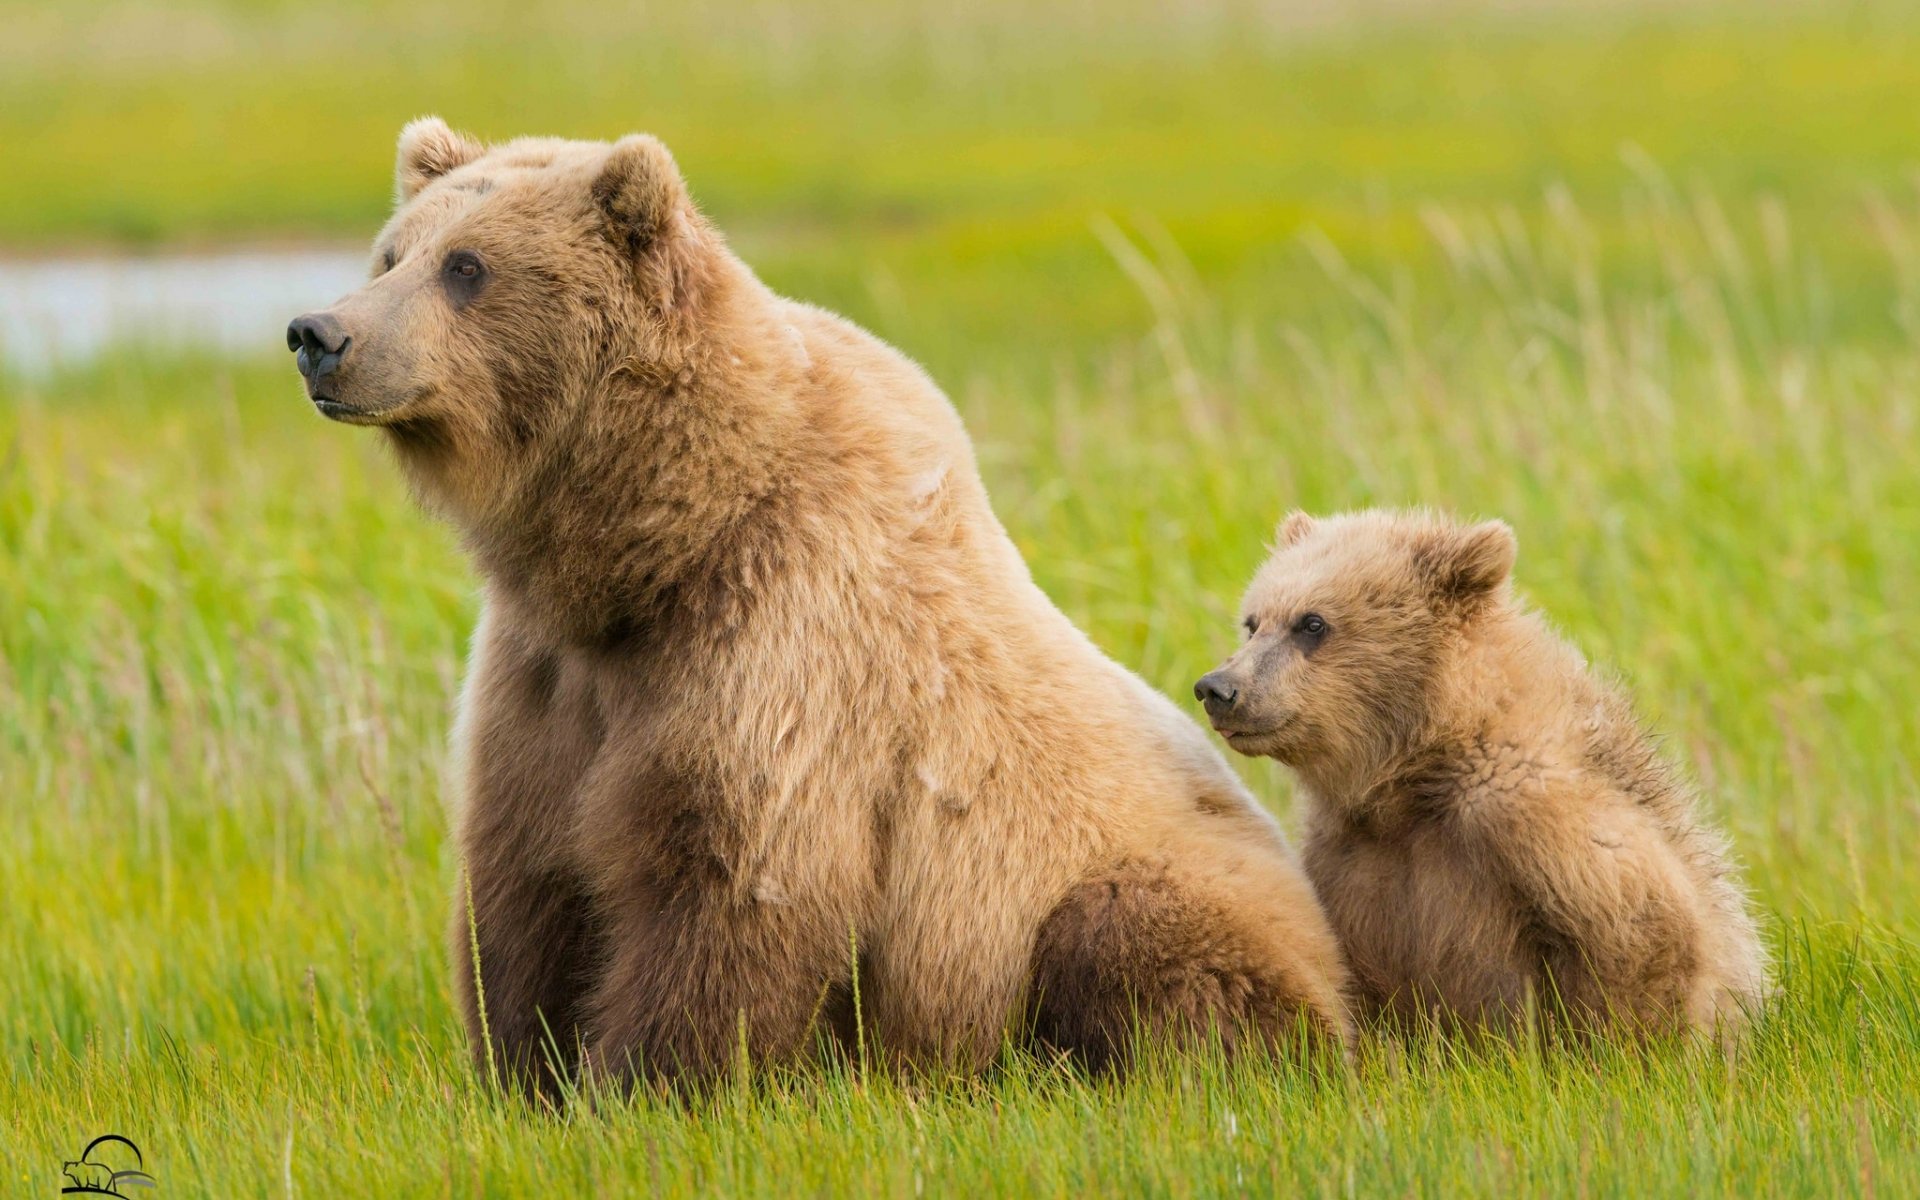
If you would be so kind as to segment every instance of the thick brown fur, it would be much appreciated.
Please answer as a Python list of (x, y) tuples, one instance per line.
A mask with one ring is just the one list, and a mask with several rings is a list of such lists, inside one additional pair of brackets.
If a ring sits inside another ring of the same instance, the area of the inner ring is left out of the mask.
[[(1182, 1028), (1290, 1028), (1301, 1018), (1344, 1039), (1343, 968), (1331, 931), (1279, 830), (1179, 710), (1096, 650), (1038, 590), (989, 507), (965, 433), (947, 400), (911, 361), (844, 320), (769, 292), (696, 210), (666, 149), (647, 136), (607, 144), (528, 139), (488, 148), (426, 120), (402, 135), (396, 213), (376, 242), (374, 279), (328, 314), (354, 341), (314, 393), (330, 416), (383, 429), (423, 500), (458, 526), (486, 585), (456, 737), (464, 777), (458, 831), (482, 976), (476, 981), (464, 893), (453, 923), (453, 963), (477, 1055), (482, 996), (497, 1056), (528, 1087), (576, 1073), (576, 1039), (596, 1071), (703, 1081), (736, 1060), (789, 1061), (845, 1016), (856, 954), (866, 1035), (896, 1062), (979, 1069), (1028, 1018), (1089, 1059), (1109, 1058), (1123, 1006)], [(551, 1077), (540, 1066), (547, 1031), (561, 1052)], [(1103, 894), (1123, 916), (1103, 919), (1085, 901)]]
[(1372, 511), (1320, 520), (1294, 512), (1280, 526), (1277, 548), (1244, 597), (1248, 643), (1204, 683), (1210, 718), (1238, 751), (1276, 757), (1298, 772), (1305, 808), (1305, 864), (1347, 953), (1363, 1013), (1404, 1023), (1438, 1017), (1446, 1024), (1508, 1025), (1530, 1009), (1589, 1029), (1620, 1022), (1648, 1032), (1731, 1027), (1760, 1000), (1767, 960), (1722, 837), (1702, 824), (1693, 794), (1657, 753), (1621, 691), (1598, 680), (1580, 655), (1510, 594), (1515, 539), (1503, 523), (1460, 526), (1425, 514)]

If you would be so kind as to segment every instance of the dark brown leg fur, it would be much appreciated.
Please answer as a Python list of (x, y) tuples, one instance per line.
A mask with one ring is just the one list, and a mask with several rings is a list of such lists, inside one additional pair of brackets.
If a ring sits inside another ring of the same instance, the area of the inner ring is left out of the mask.
[(1124, 1066), (1134, 1032), (1186, 1043), (1217, 1036), (1228, 1053), (1253, 1042), (1271, 1047), (1293, 1040), (1305, 1013), (1308, 1026), (1337, 1040), (1341, 1035), (1306, 1004), (1307, 990), (1243, 915), (1205, 898), (1162, 866), (1136, 862), (1122, 865), (1072, 890), (1040, 929), (1034, 957), (1035, 1035), (1043, 1044), (1073, 1053), (1095, 1069)]
[[(588, 900), (570, 882), (552, 875), (529, 876), (497, 872), (473, 878), (471, 921), (465, 888), (455, 895), (451, 935), (456, 997), (466, 1022), (473, 1056), (483, 1073), (490, 1061), (481, 1023), (480, 1000), (484, 996), (486, 1024), (492, 1038), (492, 1061), (502, 1080), (526, 1093), (558, 1098), (561, 1079), (572, 1076), (585, 991), (595, 950)], [(475, 941), (480, 955), (481, 989), (474, 987)]]
[(835, 996), (851, 982), (847, 926), (789, 904), (759, 904), (683, 896), (664, 903), (636, 899), (609, 916), (607, 943), (611, 957), (588, 1005), (588, 1055), (594, 1071), (616, 1080), (638, 1078), (697, 1088), (718, 1079), (737, 1064), (743, 1050), (750, 1064), (789, 1061), (805, 1051), (814, 1028), (830, 1029)]

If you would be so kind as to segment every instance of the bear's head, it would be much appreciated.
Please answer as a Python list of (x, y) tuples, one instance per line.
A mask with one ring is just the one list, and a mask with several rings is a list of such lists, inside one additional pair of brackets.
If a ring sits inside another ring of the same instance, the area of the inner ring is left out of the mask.
[(319, 412), (339, 422), (384, 427), (430, 498), (469, 512), (513, 491), (516, 481), (537, 470), (558, 428), (592, 422), (580, 409), (616, 372), (670, 379), (688, 353), (695, 315), (726, 256), (713, 252), (718, 237), (696, 212), (668, 150), (651, 136), (633, 135), (611, 143), (528, 138), (488, 147), (433, 117), (409, 123), (399, 138), (395, 211), (374, 243), (369, 281), (334, 305), (296, 318), (286, 332), (309, 396)]
[(1369, 768), (1387, 760), (1421, 730), (1432, 685), (1466, 624), (1505, 599), (1517, 547), (1510, 527), (1499, 521), (1463, 526), (1425, 514), (1371, 511), (1319, 519), (1294, 511), (1279, 525), (1276, 548), (1245, 594), (1242, 621), (1248, 640), (1226, 663), (1200, 680), (1194, 689), (1215, 729), (1241, 754), (1270, 756), (1321, 777)]

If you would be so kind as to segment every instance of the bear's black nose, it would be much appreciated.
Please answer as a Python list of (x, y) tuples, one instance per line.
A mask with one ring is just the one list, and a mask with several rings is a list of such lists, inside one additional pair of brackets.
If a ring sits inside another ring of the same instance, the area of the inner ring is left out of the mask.
[(1238, 689), (1220, 672), (1216, 671), (1203, 676), (1194, 686), (1195, 696), (1211, 714), (1231, 709), (1237, 699)]
[(338, 365), (351, 340), (335, 317), (325, 311), (303, 315), (294, 319), (287, 328), (288, 349), (297, 353), (296, 365), (301, 374), (313, 382), (332, 372)]

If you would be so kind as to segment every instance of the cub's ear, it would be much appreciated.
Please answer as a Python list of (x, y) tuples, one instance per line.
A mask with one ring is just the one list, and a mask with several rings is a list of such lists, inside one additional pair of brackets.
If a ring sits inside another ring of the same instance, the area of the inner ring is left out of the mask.
[(1517, 554), (1517, 541), (1511, 528), (1503, 521), (1493, 520), (1463, 528), (1450, 526), (1436, 530), (1416, 553), (1416, 558), (1431, 577), (1436, 593), (1444, 600), (1467, 603), (1486, 597), (1509, 579)]
[(657, 138), (636, 133), (616, 141), (591, 189), (595, 203), (608, 222), (610, 232), (636, 256), (669, 231), (688, 198), (684, 183), (670, 152)]
[(412, 121), (402, 129), (398, 144), (395, 179), (396, 198), (401, 204), (411, 199), (432, 181), (483, 156), (487, 148), (474, 138), (454, 131), (438, 116), (427, 116)]
[(1316, 527), (1316, 519), (1303, 511), (1297, 509), (1289, 512), (1282, 520), (1276, 530), (1278, 545), (1283, 548), (1298, 544)]

